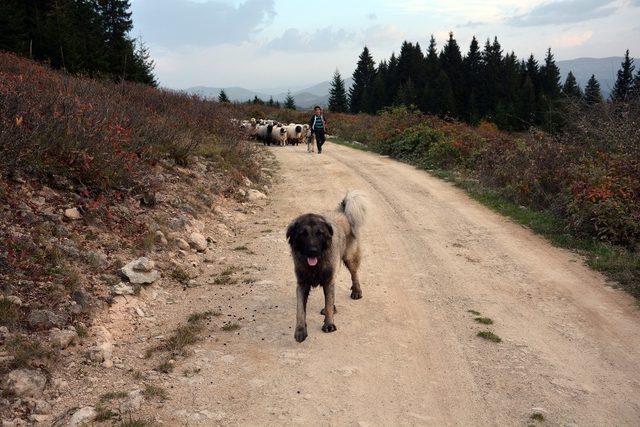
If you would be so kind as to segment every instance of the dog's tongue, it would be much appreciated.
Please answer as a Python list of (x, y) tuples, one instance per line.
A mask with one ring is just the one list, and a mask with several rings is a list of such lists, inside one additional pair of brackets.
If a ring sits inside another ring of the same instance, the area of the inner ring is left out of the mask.
[(308, 257), (307, 260), (309, 266), (313, 266), (317, 265), (318, 261), (318, 258), (316, 257)]

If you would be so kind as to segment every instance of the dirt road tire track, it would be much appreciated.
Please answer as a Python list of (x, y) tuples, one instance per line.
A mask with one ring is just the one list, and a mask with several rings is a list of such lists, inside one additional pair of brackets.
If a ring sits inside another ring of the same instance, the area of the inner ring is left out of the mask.
[[(535, 407), (540, 409), (550, 424), (603, 425), (637, 425), (640, 419), (640, 318), (633, 299), (606, 285), (603, 277), (587, 268), (575, 254), (551, 246), (548, 242), (469, 199), (462, 191), (419, 170), (392, 160), (328, 143), (322, 155), (310, 154), (300, 147), (273, 148), (282, 176), (264, 213), (262, 223), (244, 237), (256, 254), (252, 262), (266, 267), (262, 278), (272, 281), (254, 288), (242, 302), (248, 311), (261, 313), (259, 321), (245, 326), (221, 351), (220, 342), (205, 343), (198, 353), (200, 362), (206, 362), (200, 375), (175, 388), (165, 419), (174, 419), (176, 408), (205, 408), (218, 414), (221, 424), (442, 425), (526, 425)], [(364, 299), (355, 302), (349, 298), (349, 274), (344, 268), (338, 273), (336, 333), (321, 333), (322, 292), (316, 290), (310, 295), (307, 340), (300, 345), (292, 339), (295, 314), (295, 280), (284, 232), (289, 221), (302, 212), (332, 210), (348, 188), (366, 192), (370, 207), (364, 233), (364, 254), (361, 276)], [(491, 330), (503, 339), (498, 345), (475, 336), (480, 330)], [(495, 321), (491, 326), (478, 325), (468, 310), (476, 310)]]

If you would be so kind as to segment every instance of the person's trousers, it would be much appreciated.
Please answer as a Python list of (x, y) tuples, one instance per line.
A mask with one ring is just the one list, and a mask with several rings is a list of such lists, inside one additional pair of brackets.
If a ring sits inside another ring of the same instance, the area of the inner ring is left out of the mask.
[(314, 131), (316, 138), (316, 142), (318, 150), (318, 152), (322, 152), (322, 146), (325, 142), (326, 138), (325, 137), (325, 133), (324, 129), (317, 129)]

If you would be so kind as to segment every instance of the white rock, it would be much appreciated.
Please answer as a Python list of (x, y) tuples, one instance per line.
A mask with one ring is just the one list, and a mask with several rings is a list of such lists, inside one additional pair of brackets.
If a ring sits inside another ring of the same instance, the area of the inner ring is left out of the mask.
[(20, 298), (16, 296), (11, 295), (4, 298), (11, 303), (18, 306), (22, 306), (22, 302)]
[(130, 285), (126, 283), (122, 282), (118, 284), (113, 286), (112, 289), (113, 294), (118, 295), (131, 295), (135, 293), (135, 292), (134, 288)]
[(183, 239), (179, 238), (175, 240), (176, 244), (180, 250), (189, 250), (190, 248), (189, 243)]
[(252, 185), (252, 181), (247, 177), (243, 177), (243, 182), (244, 186), (249, 187), (253, 186)]
[(246, 197), (248, 201), (257, 201), (262, 199), (266, 199), (267, 197), (266, 195), (258, 190), (253, 189), (249, 189), (247, 193)]
[(16, 369), (8, 373), (6, 380), (6, 387), (9, 392), (17, 397), (39, 397), (44, 390), (46, 383), (46, 378), (40, 371), (25, 369)]
[(80, 409), (75, 412), (71, 417), (68, 424), (69, 427), (76, 427), (88, 425), (96, 419), (97, 413), (94, 407), (88, 406)]
[(155, 266), (154, 262), (144, 257), (132, 261), (123, 267), (122, 267), (121, 271), (129, 280), (132, 284), (147, 284), (155, 282), (160, 277), (160, 273), (156, 270), (152, 270)]
[(137, 259), (132, 265), (133, 270), (139, 272), (150, 272), (155, 268), (155, 264), (154, 261), (150, 260), (149, 259), (145, 257), (140, 257), (142, 258)]
[(208, 245), (207, 242), (206, 238), (201, 234), (196, 232), (194, 232), (190, 234), (189, 239), (189, 244), (195, 249), (200, 252), (202, 252), (206, 251)]
[(50, 340), (53, 346), (62, 349), (66, 348), (77, 339), (78, 335), (75, 330), (60, 330), (55, 328), (50, 331)]
[(240, 188), (240, 189), (237, 190), (238, 195), (242, 196), (240, 197), (244, 197), (248, 194), (247, 193), (245, 190)]
[(44, 400), (36, 400), (35, 403), (34, 412), (37, 414), (49, 414), (51, 410), (51, 404)]
[(65, 218), (72, 220), (78, 220), (82, 218), (82, 216), (78, 208), (67, 208), (69, 209), (65, 209), (64, 214)]
[(126, 399), (121, 402), (119, 406), (120, 412), (124, 414), (134, 412), (139, 410), (143, 404), (144, 398), (142, 390), (134, 390), (129, 392)]

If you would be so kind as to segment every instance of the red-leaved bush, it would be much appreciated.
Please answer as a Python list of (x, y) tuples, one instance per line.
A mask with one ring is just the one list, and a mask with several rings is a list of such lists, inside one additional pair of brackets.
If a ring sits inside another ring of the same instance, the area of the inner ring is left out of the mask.
[[(71, 76), (9, 53), (0, 53), (0, 165), (6, 173), (25, 173), (41, 177), (62, 176), (75, 182), (94, 192), (116, 189), (131, 190), (146, 184), (147, 165), (152, 164), (162, 157), (170, 157), (179, 165), (186, 164), (190, 155), (205, 147), (207, 152), (215, 152), (228, 164), (241, 169), (247, 167), (249, 155), (230, 119), (241, 112), (233, 105), (224, 105), (179, 93), (126, 82), (118, 84)], [(254, 171), (242, 171), (250, 177)]]
[(374, 150), (423, 167), (457, 171), (473, 177), (517, 203), (538, 209), (550, 210), (566, 220), (568, 228), (574, 232), (637, 250), (640, 240), (640, 107), (636, 104), (619, 104), (604, 103), (591, 107), (580, 105), (566, 105), (564, 111), (567, 124), (564, 132), (552, 136), (534, 129), (529, 132), (516, 134), (500, 131), (494, 125), (484, 122), (475, 127), (456, 122), (447, 121), (404, 107), (389, 109), (375, 116), (331, 114), (330, 128), (333, 132), (343, 139), (364, 143)]

